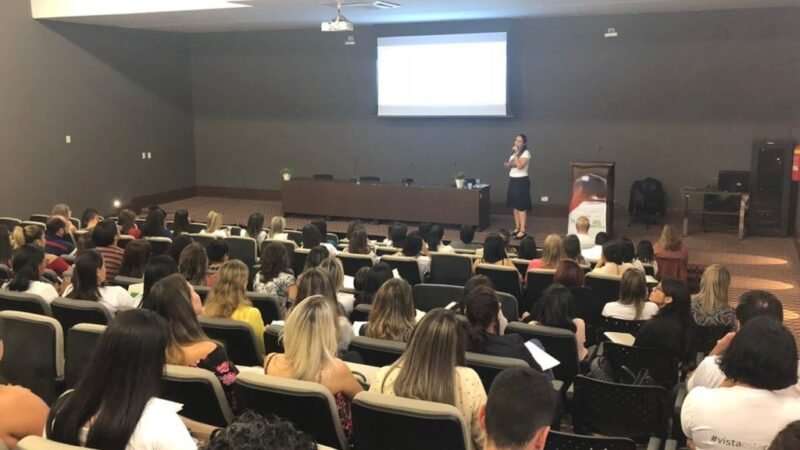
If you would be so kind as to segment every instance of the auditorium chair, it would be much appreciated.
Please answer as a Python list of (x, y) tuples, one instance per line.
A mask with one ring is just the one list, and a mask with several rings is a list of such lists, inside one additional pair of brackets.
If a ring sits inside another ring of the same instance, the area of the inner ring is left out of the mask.
[(679, 362), (665, 350), (624, 345), (606, 341), (603, 345), (603, 355), (609, 363), (618, 380), (633, 383), (637, 375), (645, 369), (656, 383), (670, 390), (678, 383), (679, 375)]
[(496, 292), (497, 297), (500, 303), (501, 310), (506, 318), (510, 321), (514, 321), (520, 319), (521, 313), (517, 299), (513, 296), (509, 294), (502, 292)]
[(264, 334), (265, 352), (267, 355), (271, 353), (284, 353), (283, 338), (283, 332), (284, 326), (277, 324), (271, 324), (267, 326)]
[(136, 239), (132, 236), (128, 235), (121, 235), (118, 237), (117, 246), (120, 248), (125, 249), (128, 243)]
[(264, 323), (267, 325), (276, 320), (283, 320), (281, 304), (277, 298), (271, 295), (267, 294), (252, 292), (247, 291), (246, 294), (247, 298), (251, 301), (252, 305), (260, 311)]
[(463, 286), (472, 275), (472, 260), (469, 256), (456, 254), (432, 253), (431, 260), (430, 283), (450, 285)]
[(487, 276), (493, 283), (495, 290), (513, 295), (521, 305), (523, 300), (520, 281), (519, 279), (520, 275), (517, 269), (513, 267), (508, 267), (491, 264), (478, 264), (475, 274)]
[(599, 334), (596, 340), (599, 342), (608, 340), (601, 334), (605, 332), (614, 332), (627, 333), (636, 336), (639, 330), (646, 321), (644, 320), (633, 320), (615, 319), (617, 318), (602, 316), (602, 321), (598, 330)]
[(651, 277), (655, 277), (655, 269), (653, 265), (653, 264), (646, 263), (642, 263), (646, 275)]
[(293, 272), (299, 276), (304, 270), (305, 264), (311, 249), (300, 248), (294, 248), (292, 257), (290, 259)]
[(298, 246), (302, 246), (302, 232), (297, 230), (285, 230), (283, 231), (287, 234), (288, 240), (289, 240), (293, 242)]
[(397, 269), (401, 277), (407, 281), (412, 287), (423, 282), (420, 277), (419, 266), (416, 259), (412, 257), (388, 255), (381, 258), (381, 262), (387, 263), (392, 269)]
[(370, 392), (358, 393), (352, 403), (353, 439), (355, 448), (367, 450), (396, 450), (403, 449), (426, 450), (471, 450), (471, 438), (467, 422), (457, 408), (451, 405), (386, 395)]
[(445, 307), (452, 302), (459, 302), (463, 295), (464, 288), (459, 286), (440, 284), (418, 284), (412, 288), (412, 296), (416, 309), (426, 312), (436, 308), (441, 308)]
[(0, 217), (0, 225), (4, 225), (8, 228), (11, 233), (13, 233), (14, 228), (20, 225), (22, 222), (21, 220), (16, 218), (10, 217)]
[(620, 284), (621, 277), (618, 276), (599, 274), (592, 272), (586, 275), (585, 280), (586, 286), (591, 288), (595, 299), (602, 303), (607, 303), (619, 300)]
[[(140, 228), (144, 225), (145, 221), (145, 219), (140, 217), (138, 217), (134, 219), (134, 221), (138, 228)], [(77, 224), (76, 228), (80, 228), (79, 224), (78, 226)]]
[(292, 422), (299, 429), (313, 436), (320, 444), (343, 450), (349, 450), (350, 446), (344, 434), (338, 414), (336, 403), (330, 390), (318, 383), (271, 376), (249, 372), (241, 372), (237, 377), (235, 388), (240, 410), (252, 410), (263, 415), (273, 414)]
[(389, 256), (397, 254), (401, 249), (399, 249), (394, 247), (378, 246), (375, 248), (375, 252), (377, 256)]
[(30, 226), (34, 226), (39, 228), (43, 230), (43, 232), (45, 228), (45, 224), (37, 221), (22, 221), (19, 225), (23, 227)]
[(369, 304), (357, 304), (354, 308), (350, 316), (350, 322), (365, 322), (369, 320), (369, 314), (371, 313), (373, 305)]
[(33, 294), (24, 293), (1, 289), (0, 292), (0, 311), (8, 310), (25, 312), (47, 316), (52, 316), (52, 311), (50, 305), (40, 296)]
[(187, 235), (195, 242), (198, 243), (202, 246), (207, 249), (210, 243), (220, 238), (216, 237), (218, 236), (201, 233), (191, 233)]
[(286, 250), (291, 263), (295, 249), (300, 246), (291, 240), (269, 239), (265, 239), (262, 244), (261, 251), (263, 252), (264, 247), (274, 242), (279, 243), (284, 246)]
[(735, 331), (729, 326), (702, 326), (696, 325), (694, 328), (694, 340), (696, 353), (706, 356), (716, 345), (718, 340), (722, 339), (728, 332)]
[(118, 275), (115, 277), (107, 280), (107, 284), (113, 286), (118, 286), (122, 287), (127, 290), (131, 285), (135, 284), (139, 284), (144, 282), (143, 278), (128, 277), (126, 276)]
[(65, 366), (64, 370), (65, 388), (68, 389), (73, 388), (82, 375), (85, 368), (90, 362), (97, 343), (107, 327), (103, 325), (84, 323), (80, 323), (68, 329), (65, 341)]
[[(93, 450), (86, 447), (81, 447), (64, 444), (41, 437), (31, 435), (33, 436), (28, 436), (19, 441), (17, 445), (13, 450)], [(0, 440), (0, 449), (4, 448)]]
[(493, 381), (500, 372), (506, 368), (521, 367), (530, 367), (527, 363), (521, 359), (489, 355), (471, 352), (466, 352), (466, 366), (472, 368), (479, 376), (487, 393)]
[(205, 302), (209, 294), (211, 289), (209, 287), (205, 286), (192, 286), (193, 288), (200, 298), (202, 303), (205, 304)]
[[(636, 442), (628, 438), (597, 436), (588, 436), (550, 430), (543, 450), (637, 450)], [(647, 450), (658, 450), (658, 448), (649, 449)]]
[(512, 262), (519, 272), (523, 278), (525, 277), (531, 260), (518, 258), (511, 258)]
[(62, 327), (58, 321), (51, 317), (17, 311), (0, 311), (0, 318), (4, 325), (4, 350), (2, 366), (5, 382), (27, 388), (44, 400), (48, 404), (52, 404), (61, 392), (64, 373), (64, 348)]
[(225, 346), (229, 357), (235, 364), (246, 366), (263, 366), (263, 356), (260, 352), (256, 339), (262, 339), (262, 336), (256, 337), (252, 328), (249, 324), (237, 320), (199, 316), (198, 319), (203, 330), (209, 338), (219, 341)]
[(151, 255), (154, 256), (165, 254), (169, 249), (172, 244), (172, 239), (165, 237), (146, 237), (145, 239), (150, 243), (152, 251), (151, 250)]
[(356, 177), (356, 178), (359, 182), (370, 183), (380, 183), (381, 181), (381, 177), (377, 176), (359, 176), (361, 177)]
[(81, 227), (80, 219), (75, 217), (71, 217), (68, 219), (71, 223), (76, 229), (80, 229)]
[(187, 225), (187, 226), (186, 230), (184, 232), (191, 234), (192, 234), (200, 233), (205, 230), (206, 226), (206, 224), (197, 222), (192, 222)]
[(46, 224), (50, 217), (49, 215), (45, 214), (32, 214), (29, 218), (30, 221), (40, 222), (38, 223)]
[(0, 264), (0, 285), (4, 284), (4, 283), (12, 278), (13, 278), (13, 272), (8, 266), (4, 264)]
[(218, 427), (226, 427), (235, 418), (219, 380), (213, 372), (200, 368), (167, 364), (162, 378), (160, 398), (182, 404), (180, 414), (188, 419)]
[(474, 257), (476, 253), (476, 249), (454, 249), (455, 253), (458, 254)]
[(577, 347), (577, 342), (575, 334), (569, 330), (539, 325), (533, 325), (521, 322), (510, 322), (506, 329), (506, 334), (515, 333), (521, 335), (524, 341), (535, 339), (541, 342), (546, 352), (561, 363), (552, 369), (555, 378), (563, 383), (561, 390), (562, 395), (566, 395), (567, 390), (575, 377), (580, 374), (580, 364)]
[(237, 259), (243, 262), (247, 265), (248, 269), (252, 269), (258, 261), (258, 246), (256, 240), (250, 237), (231, 236), (223, 239), (228, 244), (229, 250), (229, 259)]
[(348, 350), (357, 352), (362, 358), (364, 364), (379, 367), (381, 367), (393, 364), (402, 354), (405, 350), (406, 344), (402, 342), (391, 341), (371, 338), (363, 336), (355, 336), (351, 341)]
[(344, 270), (344, 274), (348, 276), (353, 276), (363, 267), (372, 268), (374, 261), (371, 255), (344, 253), (340, 253), (336, 256), (341, 262)]
[(552, 285), (554, 281), (555, 269), (532, 269), (525, 272), (526, 283), (525, 298), (523, 310), (530, 311), (533, 304), (538, 301), (545, 289)]
[(54, 318), (60, 323), (63, 329), (68, 330), (77, 324), (88, 323), (103, 325), (107, 325), (112, 321), (113, 317), (109, 310), (102, 304), (96, 301), (79, 300), (64, 298), (57, 298), (51, 302), (51, 306)]
[(620, 384), (603, 381), (580, 375), (574, 378), (574, 393), (571, 411), (575, 431), (582, 434), (592, 434), (597, 433), (607, 436), (630, 438), (640, 444), (648, 443), (657, 450), (667, 435), (670, 408), (668, 399), (669, 393), (664, 387), (655, 386)]

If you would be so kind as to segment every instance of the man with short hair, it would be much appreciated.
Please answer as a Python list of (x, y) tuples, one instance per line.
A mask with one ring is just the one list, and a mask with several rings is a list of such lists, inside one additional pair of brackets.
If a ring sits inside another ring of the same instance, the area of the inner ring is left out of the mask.
[(46, 240), (45, 249), (48, 254), (59, 256), (73, 252), (75, 248), (74, 243), (64, 237), (68, 234), (68, 220), (61, 216), (54, 216), (48, 219), (45, 228), (45, 234)]
[(549, 381), (543, 374), (528, 367), (516, 367), (503, 370), (494, 380), (490, 389), (487, 402), (479, 411), (479, 420), (485, 435), (484, 450), (540, 450), (544, 449), (557, 404), (557, 394)]
[(117, 276), (121, 267), (124, 255), (124, 250), (118, 246), (119, 231), (116, 223), (109, 221), (99, 222), (95, 225), (91, 234), (91, 238), (98, 252), (102, 255), (106, 271), (106, 275), (107, 279), (111, 279)]
[[(756, 317), (767, 316), (779, 322), (783, 323), (783, 308), (781, 303), (772, 293), (762, 290), (751, 290), (742, 294), (735, 311), (736, 317), (736, 329), (738, 330), (748, 322)], [(725, 353), (736, 333), (732, 332), (722, 338), (687, 380), (687, 389), (690, 391), (698, 387), (715, 388), (720, 386), (726, 378), (719, 366), (720, 357)], [(794, 385), (777, 393), (783, 395), (800, 397), (800, 385)]]
[(584, 250), (590, 249), (595, 246), (595, 238), (589, 235), (590, 223), (588, 216), (581, 216), (576, 219), (576, 234), (579, 239), (581, 249)]

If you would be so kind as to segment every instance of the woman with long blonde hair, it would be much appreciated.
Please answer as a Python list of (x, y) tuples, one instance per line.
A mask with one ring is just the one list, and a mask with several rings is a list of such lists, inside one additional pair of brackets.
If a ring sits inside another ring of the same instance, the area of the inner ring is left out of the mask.
[(259, 350), (264, 353), (263, 335), (266, 328), (259, 310), (255, 308), (245, 294), (249, 273), (247, 266), (239, 260), (229, 260), (222, 265), (218, 274), (218, 278), (208, 295), (204, 310), (204, 316), (220, 318), (228, 318), (248, 323), (253, 329)]
[(207, 224), (206, 228), (202, 233), (213, 235), (222, 238), (228, 237), (228, 232), (223, 227), (223, 219), (222, 214), (212, 210), (213, 211), (209, 211), (207, 218)]
[(688, 263), (689, 255), (688, 250), (684, 247), (680, 236), (675, 228), (666, 223), (658, 240), (654, 247), (654, 256), (658, 263), (658, 271), (656, 275), (657, 279), (670, 278), (677, 279), (685, 283), (687, 280)]
[(366, 336), (372, 338), (404, 342), (408, 342), (416, 322), (416, 310), (414, 306), (411, 286), (405, 280), (393, 278), (382, 285), (373, 299), (373, 307), (369, 315), (369, 320), (366, 330)]
[(423, 400), (452, 405), (459, 409), (466, 421), (472, 437), (473, 448), (482, 448), (484, 437), (479, 424), (479, 409), (487, 401), (487, 395), (480, 379), (474, 370), (465, 366), (465, 341), (464, 328), (454, 312), (438, 308), (427, 313), (417, 325), (403, 354), (397, 362), (390, 366), (381, 367), (369, 391), (406, 398)]
[(286, 227), (286, 222), (284, 217), (280, 216), (274, 216), (271, 220), (269, 232), (268, 239), (275, 240), (288, 240), (288, 235), (284, 231)]
[(728, 292), (731, 280), (730, 272), (724, 265), (714, 264), (705, 268), (700, 285), (700, 292), (692, 298), (692, 311), (696, 324), (700, 326), (727, 326), (732, 327), (735, 323), (735, 311), (729, 304)]
[(556, 234), (551, 234), (546, 237), (543, 245), (542, 256), (541, 258), (532, 260), (528, 266), (528, 270), (533, 269), (555, 269), (560, 261), (565, 258), (564, 246), (562, 238)]
[(331, 300), (321, 295), (315, 295), (305, 299), (293, 308), (286, 319), (283, 336), (284, 354), (272, 353), (265, 358), (264, 374), (274, 376), (314, 382), (321, 384), (330, 390), (334, 397), (345, 434), (350, 437), (352, 430), (352, 422), (350, 416), (350, 401), (363, 390), (346, 364), (336, 357), (337, 347), (337, 328), (336, 321), (337, 313)]

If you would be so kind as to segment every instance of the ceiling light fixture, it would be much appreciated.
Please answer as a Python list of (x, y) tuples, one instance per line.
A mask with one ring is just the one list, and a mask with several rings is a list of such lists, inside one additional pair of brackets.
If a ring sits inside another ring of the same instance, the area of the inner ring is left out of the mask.
[(346, 17), (343, 16), (341, 12), (343, 2), (339, 1), (336, 3), (337, 13), (334, 19), (330, 21), (321, 23), (321, 31), (326, 32), (340, 32), (353, 31), (354, 28), (352, 23), (348, 21)]

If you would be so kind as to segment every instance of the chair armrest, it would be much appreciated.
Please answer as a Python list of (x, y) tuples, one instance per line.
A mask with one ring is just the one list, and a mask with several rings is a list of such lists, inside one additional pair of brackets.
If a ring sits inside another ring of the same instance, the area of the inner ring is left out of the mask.
[(651, 437), (648, 443), (647, 450), (661, 450), (661, 443), (662, 443), (661, 439), (660, 439), (656, 437)]
[(678, 444), (676, 440), (670, 439), (666, 441), (666, 442), (664, 450), (677, 450), (678, 448)]
[(679, 420), (682, 407), (686, 397), (688, 394), (688, 390), (686, 384), (682, 383), (679, 387), (676, 398), (673, 411), (674, 416), (676, 420)]

